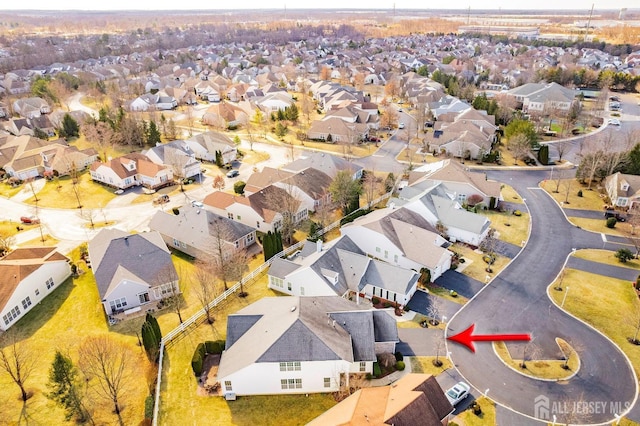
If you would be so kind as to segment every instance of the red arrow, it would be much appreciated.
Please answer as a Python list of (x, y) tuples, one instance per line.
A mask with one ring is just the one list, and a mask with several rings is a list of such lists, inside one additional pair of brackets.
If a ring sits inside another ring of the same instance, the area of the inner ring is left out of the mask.
[(475, 353), (474, 341), (530, 341), (531, 339), (530, 334), (506, 334), (484, 335), (472, 335), (476, 324), (472, 324), (469, 328), (455, 335), (447, 337), (447, 339), (465, 346), (473, 352)]

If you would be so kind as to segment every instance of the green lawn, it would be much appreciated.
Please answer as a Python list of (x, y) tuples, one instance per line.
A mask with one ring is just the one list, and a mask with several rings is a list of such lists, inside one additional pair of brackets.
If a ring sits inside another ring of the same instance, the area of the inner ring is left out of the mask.
[(19, 193), (25, 187), (24, 185), (20, 185), (13, 187), (10, 185), (6, 183), (0, 183), (0, 196), (3, 196), (7, 198), (10, 198)]
[[(599, 250), (591, 249), (589, 250), (578, 250), (574, 255), (575, 257), (583, 259), (600, 263), (611, 264), (617, 266), (624, 267), (632, 269), (640, 269), (640, 259), (633, 259), (624, 263), (619, 262), (617, 258), (615, 258), (615, 252), (608, 250)], [(631, 249), (632, 253), (635, 250)]]
[(495, 404), (489, 399), (485, 397), (481, 397), (475, 400), (480, 404), (482, 410), (481, 414), (477, 415), (469, 408), (454, 418), (453, 421), (465, 426), (491, 426), (496, 424), (496, 415)]
[(573, 217), (569, 217), (570, 222), (579, 227), (583, 229), (599, 233), (602, 233), (619, 236), (625, 236), (622, 230), (625, 225), (624, 223), (617, 223), (614, 228), (609, 228), (606, 226), (606, 222), (604, 218), (600, 219), (596, 219)]
[(528, 238), (529, 228), (529, 223), (530, 215), (521, 210), (522, 216), (516, 216), (511, 213), (503, 213), (493, 210), (479, 211), (478, 213), (488, 218), (491, 222), (491, 227), (495, 229), (499, 233), (498, 238), (503, 241), (519, 246)]
[(483, 255), (481, 253), (477, 253), (466, 245), (456, 244), (452, 248), (452, 250), (462, 255), (467, 261), (467, 265), (462, 271), (462, 273), (482, 282), (485, 282), (487, 274), (493, 276), (506, 267), (510, 260), (506, 257), (497, 255), (494, 264), (492, 265), (493, 273), (489, 274), (485, 271), (487, 264), (482, 260)]
[[(44, 396), (47, 390), (48, 372), (56, 349), (67, 353), (77, 363), (77, 348), (83, 337), (109, 332), (92, 273), (89, 271), (78, 278), (67, 280), (16, 324), (12, 329), (17, 333), (19, 339), (24, 340), (29, 347), (38, 352), (38, 362), (32, 374), (26, 382), (26, 386), (33, 395), (27, 402), (22, 415), (28, 418), (25, 424), (43, 425), (58, 424), (72, 424), (64, 422), (64, 413)], [(4, 401), (0, 414), (2, 424), (22, 424), (19, 420), (23, 407), (18, 398), (19, 389), (2, 373), (0, 379), (3, 384), (0, 388), (0, 398)], [(144, 379), (133, 383), (122, 414), (126, 424), (138, 424), (143, 417), (143, 406), (147, 388)], [(146, 376), (149, 366), (139, 347), (136, 338), (110, 332), (110, 336), (128, 345), (136, 356), (135, 362), (139, 367), (140, 375)], [(96, 415), (99, 424), (114, 423), (116, 417), (108, 410), (99, 410)]]
[[(613, 340), (625, 353), (632, 362), (637, 375), (640, 375), (640, 352), (636, 346), (628, 342), (627, 338), (634, 336), (636, 330), (633, 324), (634, 313), (640, 311), (640, 302), (633, 288), (629, 282), (571, 269), (567, 269), (564, 275), (563, 286), (570, 287), (564, 305), (565, 309), (590, 324)], [(550, 293), (556, 303), (561, 304), (565, 291), (555, 291), (551, 289)]]
[(522, 368), (522, 354), (514, 359), (504, 342), (494, 342), (493, 346), (496, 353), (501, 359), (504, 362), (513, 369), (522, 373), (522, 374), (536, 378), (547, 379), (554, 379), (559, 380), (568, 378), (578, 370), (580, 365), (578, 356), (570, 347), (568, 348), (566, 342), (562, 341), (560, 346), (564, 353), (569, 354), (568, 369), (561, 368), (565, 364), (565, 360), (527, 360), (525, 364), (527, 368)]
[[(37, 193), (39, 207), (74, 209), (78, 208), (78, 201), (75, 195), (70, 176), (65, 176), (47, 182), (41, 191)], [(88, 171), (83, 171), (80, 176), (80, 181), (78, 186), (80, 197), (80, 201), (84, 209), (94, 209), (103, 207), (116, 196), (114, 189), (93, 182)], [(35, 197), (30, 197), (25, 203), (35, 204)]]
[(16, 221), (0, 221), (0, 235), (7, 237), (15, 236), (19, 232), (16, 227), (20, 226), (26, 230), (31, 229), (27, 226), (25, 226), (18, 222), (18, 218), (16, 218)]
[(522, 204), (523, 203), (522, 199), (518, 193), (509, 185), (503, 184), (501, 187), (501, 193), (505, 202), (518, 203)]
[(438, 358), (443, 364), (439, 367), (434, 366), (433, 362), (436, 358), (432, 356), (414, 356), (410, 357), (411, 367), (413, 373), (419, 373), (430, 374), (436, 376), (439, 374), (452, 367), (451, 361), (444, 356), (444, 349), (442, 354)]

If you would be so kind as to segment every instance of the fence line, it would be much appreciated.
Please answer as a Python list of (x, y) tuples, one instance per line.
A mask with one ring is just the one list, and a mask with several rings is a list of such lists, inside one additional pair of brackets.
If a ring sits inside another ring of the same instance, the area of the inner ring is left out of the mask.
[[(264, 272), (275, 260), (292, 254), (303, 246), (306, 240), (302, 240), (278, 253), (263, 263), (243, 278), (189, 318), (164, 336), (163, 337), (160, 344), (160, 355), (158, 363), (158, 367), (153, 414), (153, 426), (157, 426), (160, 403), (160, 394), (164, 353), (165, 348), (170, 346), (175, 341), (193, 325), (197, 325), (200, 320), (206, 315), (207, 310), (210, 310), (220, 304), (246, 284)], [(393, 192), (388, 192), (355, 211), (367, 209), (390, 197)], [(317, 231), (318, 237), (340, 226), (340, 219)]]

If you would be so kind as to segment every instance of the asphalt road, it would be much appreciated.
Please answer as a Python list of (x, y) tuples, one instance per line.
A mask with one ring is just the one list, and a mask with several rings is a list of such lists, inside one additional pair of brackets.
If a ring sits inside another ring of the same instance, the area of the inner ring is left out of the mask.
[(546, 288), (556, 277), (573, 248), (602, 247), (602, 241), (599, 235), (579, 229), (567, 222), (560, 208), (537, 184), (546, 172), (490, 172), (490, 178), (508, 182), (524, 197), (532, 219), (531, 237), (518, 257), (496, 278), (480, 292), (450, 320), (447, 333), (452, 335), (462, 331), (472, 324), (476, 325), (476, 334), (506, 333), (529, 333), (541, 349), (543, 357), (558, 358), (562, 356), (554, 338), (559, 337), (571, 343), (578, 351), (582, 366), (573, 378), (560, 383), (535, 380), (506, 368), (496, 356), (488, 343), (476, 344), (476, 354), (459, 345), (448, 343), (448, 350), (461, 375), (477, 389), (490, 389), (491, 399), (531, 417), (536, 417), (535, 402), (541, 395), (547, 398), (552, 408), (567, 401), (569, 407), (581, 407), (582, 403), (602, 403), (608, 408), (593, 412), (572, 409), (557, 413), (558, 421), (590, 424), (611, 421), (623, 410), (616, 407), (636, 402), (636, 380), (633, 370), (620, 350), (610, 341), (591, 327), (567, 314), (551, 303), (546, 294)]

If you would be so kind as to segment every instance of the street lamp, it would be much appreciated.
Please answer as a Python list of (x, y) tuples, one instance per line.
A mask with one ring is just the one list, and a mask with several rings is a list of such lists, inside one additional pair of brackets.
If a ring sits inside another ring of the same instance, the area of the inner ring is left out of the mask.
[(565, 293), (563, 297), (562, 303), (561, 304), (561, 308), (562, 308), (564, 304), (569, 290), (569, 286), (566, 286), (565, 289)]
[(484, 392), (484, 397), (487, 397), (488, 394), (490, 389), (488, 387)]
[(443, 315), (442, 316), (441, 322), (445, 323), (447, 319), (447, 317)]

